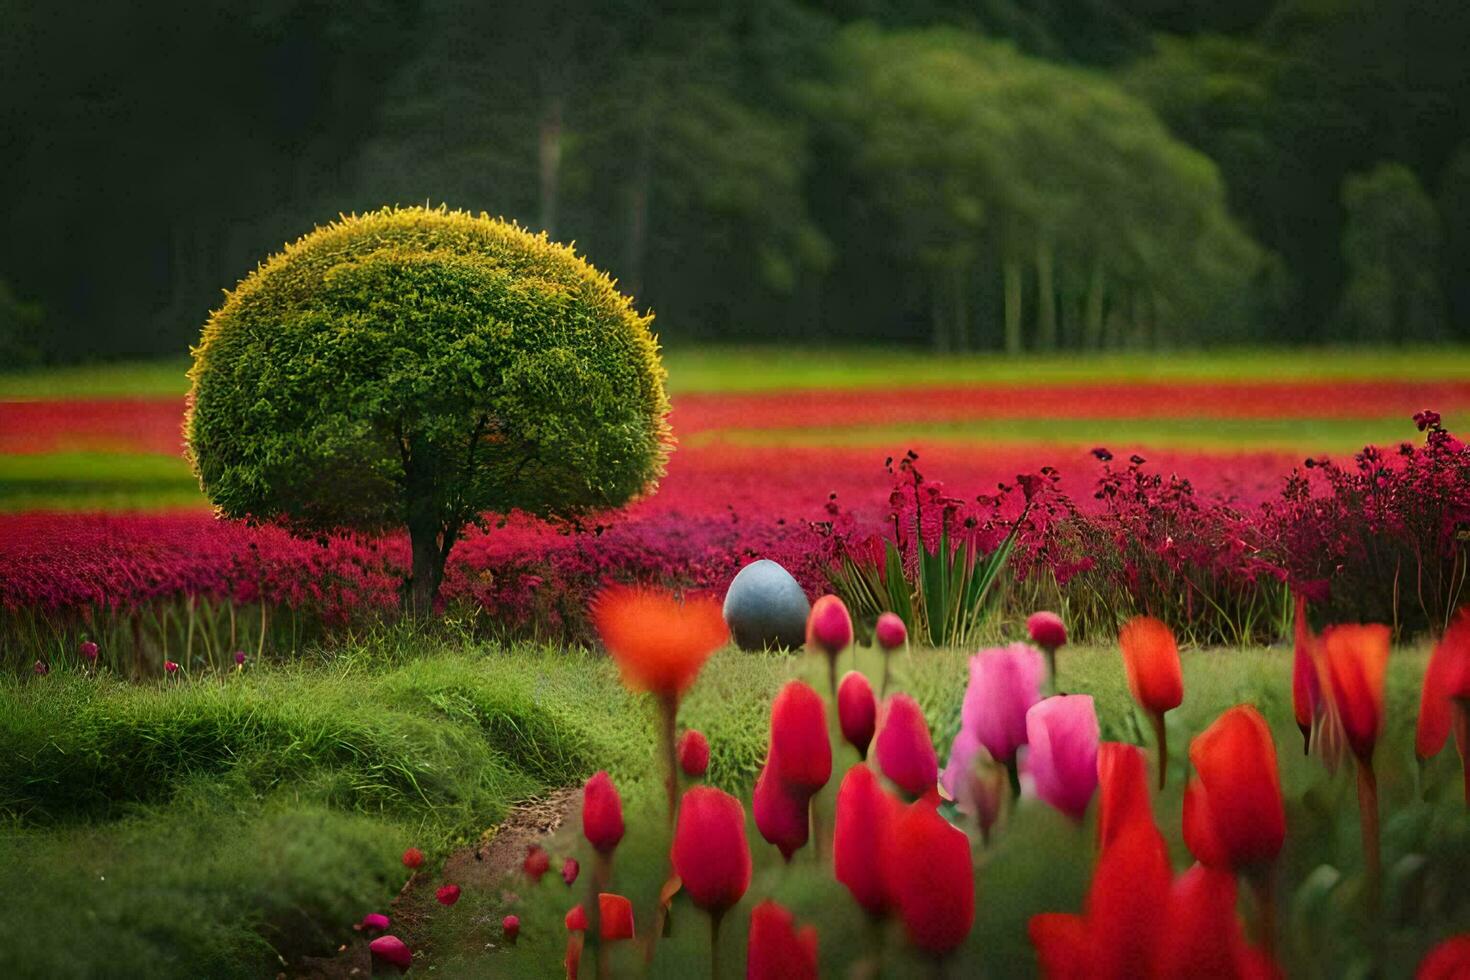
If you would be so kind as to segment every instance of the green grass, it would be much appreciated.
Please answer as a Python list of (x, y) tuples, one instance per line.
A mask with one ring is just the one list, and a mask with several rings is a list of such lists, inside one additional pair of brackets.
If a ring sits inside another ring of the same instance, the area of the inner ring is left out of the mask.
[[(630, 832), (619, 854), (617, 886), (647, 910), (663, 854), (650, 706), (622, 689), (609, 662), (586, 652), (473, 645), (444, 632), (428, 636), (399, 627), (345, 643), (305, 663), (139, 686), (57, 670), (47, 677), (0, 682), (0, 852), (0, 884), (15, 935), (52, 937), (43, 942), (0, 945), (0, 976), (258, 976), (274, 972), (274, 955), (329, 951), (351, 936), (349, 925), (366, 911), (383, 909), (404, 878), (396, 856), (411, 843), (437, 857), (499, 820), (512, 804), (608, 767), (627, 800)], [(1276, 727), (1293, 835), (1288, 880), (1300, 881), (1326, 863), (1351, 880), (1356, 840), (1348, 787), (1301, 758), (1290, 712), (1288, 650), (1186, 651), (1184, 707), (1170, 715), (1171, 789), (1159, 802), (1160, 818), (1182, 864), (1177, 822), (1187, 740), (1226, 706), (1255, 702)], [(1031, 972), (1023, 920), (1034, 910), (1077, 907), (1090, 859), (1088, 837), (1037, 806), (1027, 806), (1000, 846), (982, 857), (980, 917), (968, 952), (998, 975)], [(1397, 650), (1389, 674), (1389, 736), (1379, 755), (1385, 798), (1385, 863), (1394, 868), (1418, 853), (1442, 862), (1445, 874), (1470, 873), (1459, 850), (1467, 841), (1452, 759), (1440, 758), (1428, 772), (1434, 803), (1421, 803), (1410, 743), (1424, 652)], [(682, 724), (705, 731), (713, 747), (710, 781), (745, 795), (764, 756), (770, 697), (793, 675), (824, 685), (825, 668), (813, 657), (753, 656), (730, 651), (711, 660), (681, 711)], [(486, 938), (506, 908), (501, 891), (473, 891), (414, 940), (432, 947), (438, 976), (555, 976), (568, 892), (551, 878), (539, 889), (520, 889), (524, 936), (514, 952), (486, 952)], [(750, 898), (772, 894), (822, 925), (825, 966), (834, 976), (871, 940), (841, 891), (822, 875), (787, 875), (750, 828), (758, 869)], [(893, 684), (921, 699), (942, 758), (958, 725), (967, 654), (956, 651), (915, 651), (896, 658)], [(1148, 743), (1112, 649), (1084, 648), (1062, 652), (1061, 686), (1094, 694), (1105, 738)], [(653, 975), (688, 976), (706, 955), (695, 912), (681, 902), (678, 927)], [(1470, 926), (1459, 898), (1430, 889), (1423, 915)], [(726, 935), (729, 971), (735, 976), (749, 906), (741, 906)], [(1393, 933), (1388, 940), (1416, 951), (1429, 937), (1423, 930)], [(1340, 919), (1340, 910), (1305, 930), (1298, 942), (1316, 941)], [(1336, 968), (1360, 952), (1358, 940), (1344, 941), (1329, 962)], [(557, 839), (554, 854), (575, 851), (574, 826)], [(856, 663), (876, 676), (878, 654), (863, 649)], [(856, 757), (840, 748), (838, 771)], [(1393, 885), (1399, 903), (1412, 881)]]
[(22, 455), (0, 455), (0, 512), (18, 512), (40, 508), (72, 510), (118, 510), (208, 506), (186, 460), (179, 456), (109, 452), (64, 452)]
[[(1091, 354), (1030, 354), (1012, 359), (998, 354), (940, 355), (917, 349), (837, 348), (794, 348), (787, 346), (711, 346), (696, 348), (674, 347), (664, 353), (672, 393), (840, 387), (891, 387), (897, 385), (1151, 381), (1380, 380), (1470, 380), (1470, 347), (1443, 347), (1288, 349), (1252, 348), (1211, 351), (1127, 352)], [(0, 400), (94, 397), (166, 397), (187, 392), (187, 358), (62, 367), (0, 374)]]

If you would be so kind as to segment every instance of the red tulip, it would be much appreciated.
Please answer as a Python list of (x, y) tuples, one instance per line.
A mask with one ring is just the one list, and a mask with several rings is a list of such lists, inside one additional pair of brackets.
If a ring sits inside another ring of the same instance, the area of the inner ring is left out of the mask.
[(784, 859), (789, 862), (795, 852), (807, 843), (809, 836), (809, 797), (788, 788), (773, 772), (771, 765), (767, 764), (761, 770), (755, 785), (752, 803), (753, 816), (761, 836), (768, 842), (778, 847)]
[(1415, 975), (1416, 980), (1464, 980), (1470, 976), (1470, 932), (1452, 937), (1441, 942), (1432, 949), (1421, 962)]
[(1441, 750), (1451, 731), (1455, 730), (1465, 772), (1464, 787), (1467, 804), (1470, 804), (1470, 752), (1464, 744), (1468, 717), (1465, 706), (1466, 695), (1470, 693), (1470, 611), (1462, 611), (1454, 620), (1431, 654), (1423, 682), (1420, 710), (1416, 730), (1416, 755), (1422, 761), (1434, 756)]
[(1160, 715), (1179, 706), (1183, 697), (1181, 668), (1177, 646), (1172, 631), (1162, 622), (1149, 616), (1138, 616), (1124, 625), (1119, 636), (1130, 690), (1138, 704), (1148, 713)]
[(1124, 625), (1119, 636), (1129, 687), (1134, 699), (1152, 720), (1158, 748), (1158, 784), (1161, 789), (1165, 783), (1168, 753), (1164, 714), (1180, 705), (1183, 694), (1181, 664), (1173, 632), (1162, 621), (1146, 616), (1138, 616)]
[(1097, 759), (1099, 794), (1098, 834), (1100, 846), (1106, 847), (1126, 830), (1142, 821), (1153, 825), (1153, 816), (1149, 793), (1145, 759), (1142, 751), (1136, 746), (1124, 743), (1109, 742), (1100, 744)]
[(800, 681), (791, 681), (782, 688), (772, 705), (770, 729), (770, 753), (768, 764), (787, 790), (809, 798), (825, 785), (831, 774), (831, 748), (823, 699), (811, 687)]
[(818, 976), (817, 933), (812, 925), (796, 930), (794, 915), (772, 900), (767, 899), (756, 906), (752, 912), (748, 943), (746, 980), (815, 980)]
[(529, 845), (527, 855), (523, 862), (523, 871), (535, 882), (539, 882), (543, 875), (550, 869), (550, 856), (540, 845)]
[(745, 810), (737, 799), (717, 789), (701, 786), (688, 789), (680, 803), (671, 854), (674, 871), (682, 880), (683, 888), (695, 905), (718, 916), (738, 902), (750, 885), (752, 862), (745, 835)]
[(164, 664), (164, 668), (167, 674), (171, 676), (176, 673), (180, 669), (180, 665), (176, 662), (167, 659)]
[(616, 941), (634, 938), (634, 920), (632, 906), (630, 900), (621, 895), (606, 893), (599, 893), (600, 938), (604, 941)]
[(861, 763), (850, 768), (842, 781), (837, 795), (833, 855), (835, 876), (871, 916), (881, 917), (889, 911), (890, 901), (885, 882), (882, 857), (889, 830), (899, 810), (899, 803), (883, 790), (871, 768)]
[(417, 847), (410, 847), (402, 854), (402, 862), (405, 867), (415, 870), (419, 869), (424, 864), (424, 855)]
[(1028, 750), (1024, 768), (1029, 776), (1036, 796), (1077, 821), (1081, 821), (1097, 787), (1099, 730), (1093, 700), (1089, 695), (1055, 695), (1037, 703), (1027, 713)]
[(894, 819), (882, 857), (886, 887), (911, 943), (928, 954), (941, 957), (953, 952), (964, 942), (973, 923), (975, 883), (968, 836), (947, 822), (930, 804), (922, 801), (908, 806)]
[(452, 906), (459, 900), (461, 892), (460, 886), (453, 884), (447, 884), (436, 890), (436, 898), (439, 903), (446, 906)]
[(1383, 726), (1385, 672), (1389, 651), (1390, 632), (1386, 626), (1353, 624), (1330, 627), (1322, 634), (1323, 655), (1332, 698), (1350, 747), (1360, 760), (1370, 761)]
[(581, 956), (585, 940), (585, 933), (589, 925), (586, 913), (582, 905), (578, 904), (569, 911), (564, 918), (564, 924), (569, 934), (564, 959), (564, 968), (568, 980), (575, 980), (578, 976)]
[(839, 723), (844, 739), (855, 747), (862, 758), (866, 758), (868, 749), (874, 735), (877, 710), (877, 702), (867, 678), (861, 672), (851, 671), (842, 678), (838, 691), (838, 707)]
[(701, 778), (707, 773), (710, 757), (710, 748), (707, 740), (701, 732), (692, 729), (686, 731), (681, 737), (677, 745), (678, 757), (681, 770), (690, 778)]
[(598, 852), (605, 855), (611, 853), (621, 841), (625, 830), (620, 795), (604, 769), (594, 774), (584, 786), (582, 820), (584, 836)]
[(504, 938), (506, 942), (513, 945), (516, 941), (520, 930), (520, 921), (517, 915), (507, 915), (502, 920), (502, 930)]
[(99, 653), (99, 649), (97, 644), (90, 640), (82, 642), (79, 646), (79, 651), (82, 657), (89, 662), (95, 662)]
[(897, 614), (890, 612), (884, 612), (878, 617), (875, 627), (875, 638), (882, 649), (886, 652), (891, 652), (904, 646), (908, 639), (906, 626), (903, 620)]
[(1170, 892), (1168, 909), (1159, 947), (1154, 957), (1154, 977), (1199, 980), (1275, 980), (1281, 973), (1267, 955), (1247, 944), (1236, 913), (1237, 893), (1235, 876), (1197, 864), (1176, 878)]
[(813, 604), (808, 617), (806, 638), (808, 648), (824, 653), (828, 661), (829, 685), (832, 695), (836, 695), (836, 663), (838, 655), (853, 642), (853, 628), (850, 614), (841, 599), (834, 595), (824, 595)]
[(1285, 838), (1285, 819), (1274, 744), (1264, 717), (1251, 705), (1239, 705), (1226, 711), (1190, 744), (1189, 757), (1195, 775), (1185, 790), (1183, 822), (1185, 840), (1194, 856), (1207, 866), (1236, 873), (1258, 872), (1277, 858)]
[(650, 692), (661, 697), (677, 699), (691, 686), (708, 657), (729, 639), (720, 604), (712, 599), (692, 599), (683, 603), (666, 591), (647, 588), (612, 587), (599, 594), (592, 604), (592, 619), (605, 645), (618, 665), (624, 682), (632, 690)]
[(565, 928), (570, 932), (584, 932), (588, 929), (589, 923), (587, 915), (583, 906), (579, 904), (568, 911), (564, 918)]
[(370, 913), (365, 915), (358, 927), (362, 931), (382, 932), (389, 928), (390, 920), (387, 916), (379, 913)]
[(1055, 651), (1067, 643), (1067, 635), (1064, 623), (1058, 614), (1046, 611), (1039, 611), (1029, 616), (1026, 623), (1028, 632), (1033, 642), (1044, 650)]
[(938, 780), (937, 758), (921, 707), (913, 698), (905, 694), (895, 694), (885, 702), (876, 739), (876, 757), (883, 774), (912, 797), (919, 797), (934, 790)]
[(580, 870), (579, 862), (574, 858), (569, 857), (564, 860), (561, 871), (561, 875), (565, 884), (569, 886), (573, 884), (578, 878)]
[(370, 950), (373, 957), (397, 968), (401, 971), (405, 971), (412, 965), (412, 952), (397, 936), (385, 935), (372, 940), (369, 945)]

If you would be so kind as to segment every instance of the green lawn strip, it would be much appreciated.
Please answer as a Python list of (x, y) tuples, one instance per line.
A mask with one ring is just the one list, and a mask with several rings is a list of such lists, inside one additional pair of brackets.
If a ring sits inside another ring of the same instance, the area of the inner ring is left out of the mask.
[(1389, 446), (1419, 438), (1410, 420), (1398, 418), (1304, 419), (1183, 418), (1179, 419), (1054, 419), (994, 419), (947, 422), (922, 422), (868, 426), (768, 429), (728, 429), (700, 433), (686, 438), (687, 445), (702, 446), (723, 442), (744, 446), (780, 446), (820, 448), (893, 447), (918, 442), (945, 445), (1006, 445), (1080, 449), (1103, 445), (1116, 453), (1142, 449), (1169, 449), (1209, 451), (1264, 451), (1301, 453), (1351, 453), (1370, 443)]
[[(1129, 381), (1184, 382), (1383, 380), (1439, 381), (1470, 380), (1470, 347), (1341, 348), (1301, 349), (1248, 348), (1207, 351), (1030, 354), (1011, 358), (993, 352), (944, 356), (909, 348), (807, 348), (788, 346), (673, 346), (664, 356), (671, 393), (971, 384), (1124, 382)], [(25, 372), (0, 373), (0, 400), (181, 396), (188, 390), (186, 358), (37, 369)]]
[(185, 459), (161, 454), (108, 452), (63, 452), (42, 454), (0, 455), (0, 512), (17, 512), (39, 509), (88, 510), (126, 510), (208, 506)]

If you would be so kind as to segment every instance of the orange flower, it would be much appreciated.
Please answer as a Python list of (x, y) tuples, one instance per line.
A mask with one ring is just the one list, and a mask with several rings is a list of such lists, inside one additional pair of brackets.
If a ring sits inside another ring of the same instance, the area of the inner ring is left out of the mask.
[(1276, 859), (1285, 838), (1285, 818), (1274, 742), (1263, 716), (1251, 705), (1238, 705), (1225, 712), (1190, 743), (1189, 758), (1197, 776), (1185, 788), (1183, 823), (1185, 842), (1198, 860), (1209, 867), (1236, 872), (1254, 871)]
[(1424, 677), (1416, 736), (1416, 755), (1422, 760), (1436, 755), (1443, 747), (1451, 731), (1456, 711), (1455, 701), (1465, 696), (1470, 679), (1470, 609), (1458, 615), (1432, 652)]
[(601, 638), (620, 668), (624, 684), (632, 690), (649, 692), (664, 698), (676, 699), (690, 688), (708, 657), (727, 642), (728, 634), (719, 602), (705, 598), (681, 602), (667, 591), (638, 587), (610, 587), (599, 594), (592, 604), (592, 617)]
[(1179, 706), (1183, 696), (1181, 667), (1177, 645), (1172, 631), (1161, 620), (1139, 615), (1124, 625), (1119, 635), (1129, 688), (1138, 704), (1150, 714), (1160, 715)]
[(1384, 682), (1389, 649), (1390, 631), (1386, 626), (1347, 624), (1327, 628), (1321, 636), (1322, 650), (1332, 699), (1348, 742), (1356, 756), (1365, 763), (1370, 762), (1384, 721)]

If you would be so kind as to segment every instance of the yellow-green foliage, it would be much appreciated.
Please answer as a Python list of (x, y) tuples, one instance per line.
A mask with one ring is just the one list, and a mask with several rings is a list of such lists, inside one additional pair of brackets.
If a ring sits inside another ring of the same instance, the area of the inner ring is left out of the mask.
[(501, 220), (443, 209), (405, 208), (348, 217), (300, 238), (245, 277), (207, 321), (190, 375), (193, 387), (186, 434), (195, 470), (206, 493), (226, 515), (271, 518), (305, 529), (434, 524), (451, 545), (458, 527), (486, 512), (519, 508), (542, 515), (617, 506), (650, 489), (662, 473), (669, 445), (663, 370), (649, 323), (607, 277), (567, 248)]

